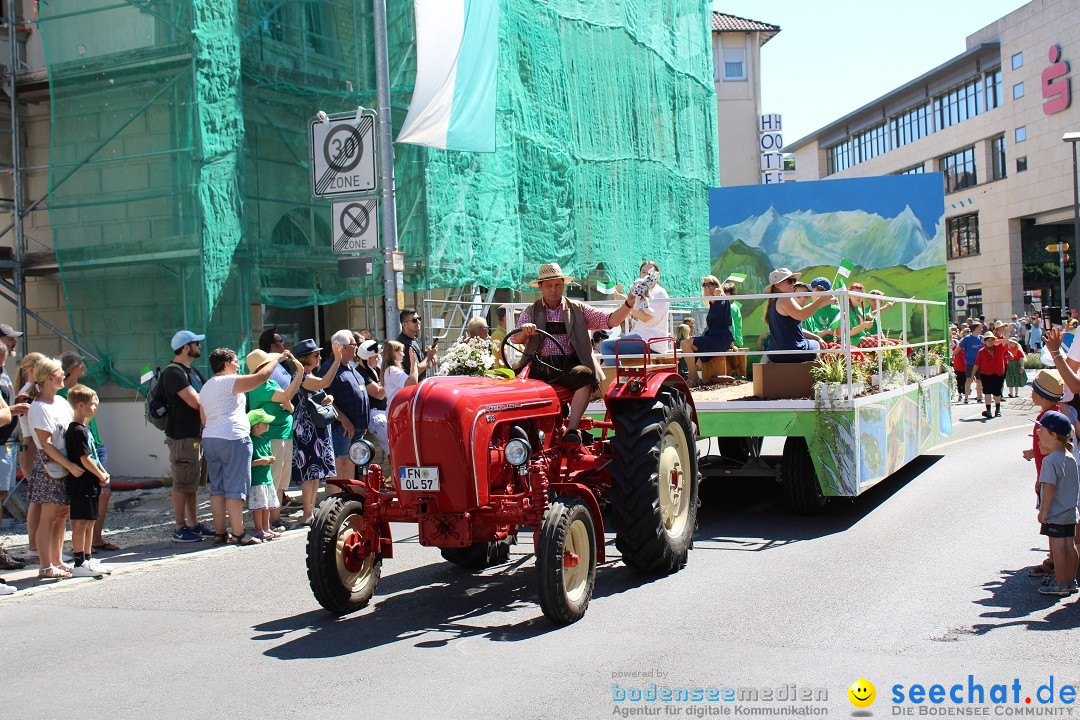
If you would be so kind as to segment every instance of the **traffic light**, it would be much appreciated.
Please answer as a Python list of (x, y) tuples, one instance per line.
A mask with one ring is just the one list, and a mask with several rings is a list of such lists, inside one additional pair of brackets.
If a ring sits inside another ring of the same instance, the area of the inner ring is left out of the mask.
[(1070, 249), (1070, 245), (1067, 243), (1062, 243), (1059, 249), (1059, 244), (1050, 244), (1045, 247), (1047, 252), (1055, 253), (1068, 251)]

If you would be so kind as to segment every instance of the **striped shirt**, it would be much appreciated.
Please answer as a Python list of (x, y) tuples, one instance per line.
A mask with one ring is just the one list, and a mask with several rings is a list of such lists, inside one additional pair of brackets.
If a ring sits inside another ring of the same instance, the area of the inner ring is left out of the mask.
[[(582, 307), (586, 321), (589, 330), (610, 329), (610, 314), (599, 311), (584, 304)], [(563, 309), (561, 305), (553, 309), (544, 305), (546, 323), (559, 322), (564, 322)], [(541, 356), (557, 356), (561, 354), (557, 346), (551, 339), (544, 337), (540, 353)], [(570, 346), (569, 337), (566, 333), (560, 334), (551, 333), (568, 353), (574, 353)], [(532, 323), (531, 306), (520, 313), (517, 328), (520, 329), (524, 324)], [(592, 348), (582, 351), (589, 352)]]

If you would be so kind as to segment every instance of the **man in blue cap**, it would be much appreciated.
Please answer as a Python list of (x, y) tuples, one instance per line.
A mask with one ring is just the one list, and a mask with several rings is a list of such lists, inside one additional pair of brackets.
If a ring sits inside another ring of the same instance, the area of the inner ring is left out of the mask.
[(182, 543), (197, 542), (214, 534), (213, 530), (199, 524), (197, 514), (197, 493), (199, 485), (206, 483), (206, 468), (201, 445), (201, 406), (198, 394), (206, 380), (192, 364), (201, 354), (201, 344), (206, 336), (182, 329), (172, 337), (171, 346), (175, 354), (173, 360), (161, 372), (162, 390), (168, 409), (165, 433), (173, 482), (172, 492), (175, 526), (173, 541)]
[[(841, 311), (834, 299), (833, 303), (820, 308), (812, 315), (802, 322), (803, 329), (811, 332), (825, 339), (837, 340), (837, 329), (839, 325), (838, 318)], [(831, 283), (827, 278), (819, 276), (813, 279), (810, 284), (811, 291), (831, 291)]]

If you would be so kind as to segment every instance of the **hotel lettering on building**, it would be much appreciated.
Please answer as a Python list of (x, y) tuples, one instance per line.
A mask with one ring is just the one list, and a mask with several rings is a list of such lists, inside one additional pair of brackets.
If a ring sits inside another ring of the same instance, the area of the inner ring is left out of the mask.
[[(966, 309), (954, 313), (959, 319), (973, 314), (1000, 318), (1059, 303), (1058, 256), (1045, 247), (1060, 242), (1074, 244), (1074, 185), (1071, 144), (1062, 140), (1064, 133), (1080, 132), (1080, 81), (1080, 17), (1073, 0), (1035, 0), (967, 37), (964, 53), (785, 148), (796, 157), (795, 180), (944, 172), (946, 221), (941, 233), (947, 245), (947, 268), (953, 281), (966, 287)], [(1078, 248), (1072, 247), (1065, 265), (1066, 307), (1080, 308), (1080, 288), (1074, 280)]]

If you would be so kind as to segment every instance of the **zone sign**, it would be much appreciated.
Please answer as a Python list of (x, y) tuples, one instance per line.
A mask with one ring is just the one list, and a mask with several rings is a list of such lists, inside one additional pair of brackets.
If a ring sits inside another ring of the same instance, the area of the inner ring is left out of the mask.
[(313, 118), (309, 125), (309, 155), (311, 171), (311, 192), (313, 197), (322, 197), (359, 194), (376, 190), (376, 167), (374, 135), (375, 118), (373, 114), (363, 113), (330, 116), (325, 122)]

